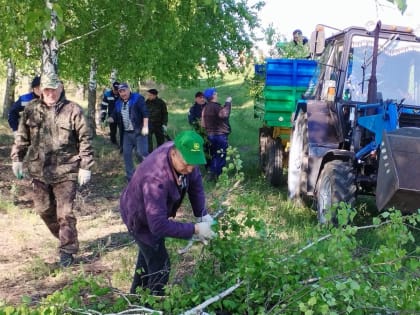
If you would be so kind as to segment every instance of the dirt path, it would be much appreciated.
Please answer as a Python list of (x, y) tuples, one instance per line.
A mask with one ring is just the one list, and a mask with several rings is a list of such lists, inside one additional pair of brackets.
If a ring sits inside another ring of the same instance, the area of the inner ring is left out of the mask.
[(59, 268), (57, 264), (57, 249), (58, 241), (50, 233), (39, 217), (33, 210), (33, 204), (27, 193), (31, 186), (29, 181), (15, 179), (11, 170), (10, 151), (13, 138), (2, 134), (0, 145), (0, 296), (0, 300), (9, 304), (19, 304), (23, 295), (28, 295), (35, 301), (65, 286), (78, 274), (82, 271), (88, 274), (100, 274), (107, 278), (112, 279), (113, 265), (121, 250), (126, 250), (132, 242), (121, 220), (117, 208), (119, 195), (124, 184), (121, 178), (115, 176), (122, 168), (122, 159), (117, 149), (108, 144), (107, 139), (99, 138), (95, 144), (96, 164), (93, 171), (92, 181), (83, 189), (79, 191), (76, 200), (76, 212), (78, 219), (78, 228), (80, 247), (80, 252), (77, 256), (75, 266), (64, 270)]

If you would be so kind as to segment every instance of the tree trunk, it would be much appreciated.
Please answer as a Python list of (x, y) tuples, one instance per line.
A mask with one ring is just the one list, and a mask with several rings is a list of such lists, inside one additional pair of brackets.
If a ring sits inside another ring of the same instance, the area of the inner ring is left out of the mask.
[(96, 61), (93, 57), (91, 60), (91, 66), (89, 83), (88, 96), (88, 125), (91, 130), (93, 135), (96, 136), (96, 92), (97, 84), (96, 80), (97, 68), (97, 63)]
[(3, 107), (3, 113), (2, 118), (7, 119), (10, 108), (15, 98), (15, 86), (16, 80), (15, 76), (16, 72), (15, 66), (11, 59), (9, 58), (7, 62), (7, 78), (5, 91)]
[(42, 75), (50, 75), (54, 74), (58, 76), (58, 56), (59, 44), (55, 36), (52, 38), (48, 38), (47, 32), (54, 33), (57, 27), (58, 20), (57, 15), (53, 8), (51, 1), (46, 0), (46, 4), (47, 8), (51, 11), (51, 21), (49, 30), (44, 30), (43, 34), (42, 43)]
[(117, 81), (117, 71), (116, 69), (112, 69), (110, 77), (110, 81), (111, 85), (116, 81)]

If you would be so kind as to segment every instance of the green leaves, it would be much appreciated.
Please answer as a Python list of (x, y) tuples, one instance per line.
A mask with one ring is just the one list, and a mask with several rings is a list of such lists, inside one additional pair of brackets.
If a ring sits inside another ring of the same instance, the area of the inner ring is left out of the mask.
[(387, 0), (387, 1), (395, 4), (401, 12), (403, 15), (404, 13), (407, 8), (406, 0)]
[(119, 77), (127, 81), (137, 82), (141, 80), (149, 79), (176, 86), (189, 84), (199, 77), (198, 67), (202, 58), (206, 58), (205, 66), (207, 75), (211, 76), (220, 71), (218, 66), (220, 54), (225, 54), (228, 66), (235, 67), (235, 60), (239, 52), (252, 46), (250, 34), (256, 25), (258, 6), (250, 7), (244, 1), (228, 0), (216, 1), (201, 0), (180, 1), (152, 0), (125, 2), (123, 6), (119, 6), (112, 2), (102, 0), (86, 1), (68, 1), (62, 0), (52, 1), (52, 9), (56, 15), (58, 22), (52, 34), (51, 29), (51, 11), (46, 5), (45, 1), (15, 1), (4, 3), (0, 18), (2, 25), (8, 25), (8, 32), (3, 36), (0, 51), (1, 56), (11, 57), (16, 61), (18, 69), (27, 58), (27, 43), (35, 52), (30, 56), (39, 63), (41, 59), (40, 47), (42, 35), (47, 34), (50, 38), (54, 36), (64, 45), (59, 47), (60, 76), (64, 79), (87, 82), (89, 77), (89, 66), (91, 58), (98, 60), (98, 83), (108, 84), (109, 76), (112, 69), (117, 69)]

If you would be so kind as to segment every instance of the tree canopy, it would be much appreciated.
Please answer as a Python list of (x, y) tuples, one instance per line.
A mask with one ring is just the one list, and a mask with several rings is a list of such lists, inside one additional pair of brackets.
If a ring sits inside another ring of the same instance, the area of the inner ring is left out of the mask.
[[(23, 73), (38, 72), (40, 68), (42, 43), (43, 38), (58, 38), (58, 61), (60, 77), (80, 82), (87, 82), (92, 59), (96, 60), (98, 65), (98, 80), (103, 83), (107, 82), (112, 69), (117, 69), (119, 77), (129, 80), (152, 78), (159, 82), (177, 84), (185, 84), (199, 75), (198, 65), (205, 59), (207, 70), (211, 73), (216, 72), (220, 54), (225, 56), (228, 64), (232, 65), (239, 52), (252, 47), (253, 29), (258, 26), (257, 12), (262, 7), (263, 1), (249, 7), (247, 0), (142, 0), (120, 1), (92, 0), (73, 1), (57, 0), (1, 0), (0, 22), (6, 30), (0, 49), (0, 57), (4, 59), (11, 58)], [(51, 29), (51, 15), (52, 11), (57, 15), (57, 26)], [(52, 9), (48, 8), (47, 2), (52, 3)]]

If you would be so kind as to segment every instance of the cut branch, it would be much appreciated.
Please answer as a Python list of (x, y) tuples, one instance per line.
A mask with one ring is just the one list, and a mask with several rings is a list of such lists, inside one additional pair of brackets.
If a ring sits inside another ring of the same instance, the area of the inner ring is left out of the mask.
[(224, 291), (213, 297), (209, 299), (197, 306), (181, 314), (182, 315), (193, 315), (202, 314), (202, 310), (208, 306), (222, 299), (233, 292), (235, 290), (243, 284), (243, 281), (239, 281), (238, 283)]

